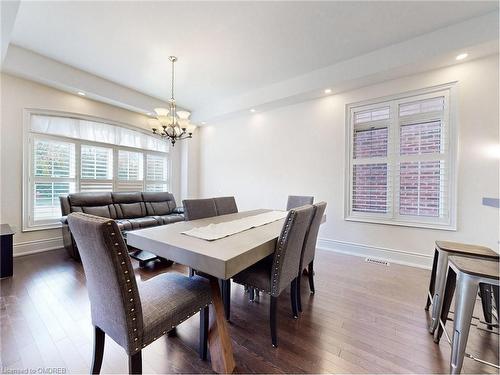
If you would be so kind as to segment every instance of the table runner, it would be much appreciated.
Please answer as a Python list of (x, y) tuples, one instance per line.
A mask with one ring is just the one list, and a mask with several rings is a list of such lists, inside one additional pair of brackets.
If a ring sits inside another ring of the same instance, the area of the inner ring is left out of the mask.
[(285, 218), (289, 212), (286, 211), (272, 211), (239, 219), (231, 221), (214, 224), (210, 224), (206, 226), (194, 228), (180, 233), (190, 236), (210, 241), (219, 239), (242, 232), (246, 230), (260, 226)]

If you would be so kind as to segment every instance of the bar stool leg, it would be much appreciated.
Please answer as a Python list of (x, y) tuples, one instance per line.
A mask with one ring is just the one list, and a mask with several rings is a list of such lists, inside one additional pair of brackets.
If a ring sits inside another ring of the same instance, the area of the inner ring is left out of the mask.
[(499, 293), (499, 289), (500, 289), (498, 285), (492, 285), (493, 295), (494, 295), (495, 305), (497, 313), (498, 315), (500, 312), (500, 306)]
[(487, 328), (492, 331), (492, 306), (491, 285), (480, 283), (479, 286), (479, 291), (481, 299), (482, 306), (484, 318), (486, 323), (490, 323), (491, 324), (487, 324)]
[(439, 251), (439, 255), (437, 260), (435, 289), (433, 298), (432, 317), (429, 328), (429, 332), (433, 334), (439, 324), (439, 319), (441, 311), (443, 304), (443, 296), (445, 287), (447, 271), (448, 267), (448, 253), (444, 251)]
[[(456, 280), (456, 275), (453, 269), (449, 268), (446, 282), (445, 291), (443, 297), (443, 304), (440, 315), (440, 319), (443, 323), (443, 325), (447, 325), (446, 324), (447, 319), (453, 298), (455, 290)], [(438, 344), (440, 340), (443, 333), (444, 329), (438, 321), (438, 326), (434, 332), (434, 342)]]
[(432, 268), (430, 281), (427, 299), (425, 310), (428, 311), (430, 306), (432, 302), (431, 298), (434, 294), (435, 278), (436, 274), (437, 262), (439, 254), (440, 253), (436, 250), (435, 249), (433, 260), (433, 264)]
[(450, 369), (450, 374), (460, 374), (465, 356), (466, 347), (476, 298), (478, 291), (478, 285), (477, 281), (467, 275), (458, 273), (455, 309), (454, 329), (453, 333)]

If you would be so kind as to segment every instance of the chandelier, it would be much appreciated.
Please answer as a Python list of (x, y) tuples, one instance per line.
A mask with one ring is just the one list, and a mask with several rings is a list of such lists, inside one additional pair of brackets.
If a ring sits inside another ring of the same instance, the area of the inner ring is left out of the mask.
[[(155, 108), (154, 110), (156, 114), (156, 120), (153, 119), (152, 130), (153, 134), (161, 136), (162, 138), (170, 140), (173, 147), (178, 140), (192, 138), (192, 134), (195, 128), (189, 121), (190, 112), (186, 111), (177, 111), (176, 106), (176, 102), (174, 96), (174, 65), (177, 60), (176, 56), (170, 56), (169, 59), (172, 64), (171, 91), (171, 97), (168, 102), (168, 108)], [(161, 128), (158, 126), (158, 122)]]

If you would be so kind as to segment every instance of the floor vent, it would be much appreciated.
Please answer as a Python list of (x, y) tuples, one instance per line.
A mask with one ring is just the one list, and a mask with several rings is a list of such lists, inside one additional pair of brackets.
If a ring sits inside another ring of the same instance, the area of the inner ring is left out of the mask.
[(365, 258), (365, 261), (369, 263), (377, 264), (379, 265), (390, 266), (390, 263), (386, 261), (378, 259), (370, 258)]

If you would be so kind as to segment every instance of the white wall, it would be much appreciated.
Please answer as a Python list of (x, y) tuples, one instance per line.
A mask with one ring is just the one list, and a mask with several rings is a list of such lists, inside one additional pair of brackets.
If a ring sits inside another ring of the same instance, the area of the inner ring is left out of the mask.
[[(39, 250), (61, 247), (62, 243), (60, 229), (25, 232), (21, 233), (22, 211), (23, 122), (23, 109), (28, 108), (55, 110), (88, 115), (125, 123), (136, 126), (147, 128), (147, 117), (133, 112), (58, 90), (26, 80), (2, 73), (0, 77), (1, 99), (0, 157), (1, 161), (0, 202), (0, 222), (10, 224), (17, 232), (14, 237), (14, 253), (19, 254)], [(180, 196), (180, 158), (179, 147), (175, 147), (172, 152), (172, 178), (171, 189), (178, 201)]]
[[(321, 228), (319, 247), (375, 255), (408, 264), (428, 265), (435, 240), (442, 239), (480, 244), (498, 249), (499, 229), (498, 210), (481, 204), (482, 197), (499, 197), (499, 159), (491, 154), (499, 142), (499, 122), (498, 55), (383, 83), (274, 110), (227, 120), (201, 129), (199, 187), (200, 196), (235, 195), (240, 209), (262, 208), (284, 208), (288, 194), (313, 195), (317, 201), (324, 200), (328, 202), (327, 221)], [(345, 149), (345, 108), (346, 104), (441, 84), (458, 80), (459, 109), (458, 120), (459, 129), (458, 210), (458, 230), (454, 232), (344, 221), (343, 217)]]

